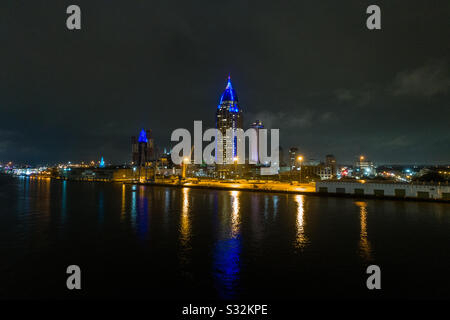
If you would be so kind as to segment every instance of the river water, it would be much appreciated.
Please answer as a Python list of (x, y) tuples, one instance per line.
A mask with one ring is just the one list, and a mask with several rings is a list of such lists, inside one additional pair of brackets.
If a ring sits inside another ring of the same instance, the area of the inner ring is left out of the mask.
[[(211, 300), (228, 299), (399, 298), (450, 298), (450, 205), (445, 203), (417, 202), (386, 200), (366, 200), (286, 194), (127, 185), (108, 183), (76, 182), (5, 176), (0, 176), (0, 298), (131, 298)], [(70, 265), (79, 265), (82, 276), (82, 291), (69, 291), (66, 287), (66, 268)], [(381, 268), (381, 290), (369, 291), (366, 286), (366, 267), (373, 263)]]

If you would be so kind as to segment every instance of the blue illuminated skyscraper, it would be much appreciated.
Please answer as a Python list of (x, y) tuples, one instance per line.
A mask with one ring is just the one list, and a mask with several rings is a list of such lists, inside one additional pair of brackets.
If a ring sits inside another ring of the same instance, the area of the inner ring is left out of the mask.
[(147, 162), (154, 160), (155, 155), (154, 152), (154, 146), (153, 139), (151, 134), (151, 130), (146, 130), (142, 129), (138, 137), (132, 136), (132, 161), (133, 165), (140, 166), (138, 167), (145, 166), (149, 163)]
[[(235, 130), (242, 127), (242, 111), (239, 105), (237, 94), (233, 88), (231, 81), (231, 77), (229, 76), (225, 90), (222, 95), (216, 112), (216, 128), (219, 129), (223, 137), (223, 163), (232, 163), (232, 159), (229, 158), (231, 154), (231, 158), (237, 155), (237, 138), (235, 137), (228, 142), (226, 138), (226, 133), (227, 129)], [(227, 155), (227, 150), (228, 152), (228, 158)]]

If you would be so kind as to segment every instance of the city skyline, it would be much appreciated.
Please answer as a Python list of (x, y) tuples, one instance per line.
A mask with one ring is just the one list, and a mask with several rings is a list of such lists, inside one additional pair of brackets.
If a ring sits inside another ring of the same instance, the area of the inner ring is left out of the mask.
[[(83, 301), (142, 302), (150, 316), (161, 313), (164, 318), (292, 319), (314, 306), (338, 304), (345, 313), (361, 313), (354, 305), (382, 303), (415, 310), (418, 302), (450, 300), (450, 1), (0, 1), (0, 299), (7, 303), (67, 301), (75, 306)], [(413, 300), (414, 308), (402, 304)]]
[[(408, 2), (408, 15), (403, 12), (401, 6), (386, 4), (382, 31), (368, 32), (364, 25), (366, 4), (262, 4), (256, 8), (240, 3), (224, 3), (222, 9), (206, 2), (193, 8), (184, 4), (175, 7), (162, 3), (156, 8), (150, 4), (128, 5), (125, 17), (118, 16), (124, 4), (113, 1), (105, 7), (92, 3), (83, 4), (84, 26), (78, 33), (69, 33), (63, 28), (56, 28), (65, 9), (64, 2), (47, 9), (35, 4), (27, 4), (30, 10), (23, 12), (20, 3), (1, 4), (1, 39), (8, 44), (0, 53), (0, 60), (4, 62), (0, 79), (0, 160), (34, 164), (70, 161), (88, 161), (101, 157), (120, 164), (129, 160), (129, 136), (142, 128), (152, 128), (156, 146), (169, 146), (170, 132), (199, 120), (214, 128), (214, 114), (226, 75), (231, 74), (239, 92), (240, 102), (245, 107), (244, 128), (260, 119), (266, 128), (280, 128), (280, 144), (285, 151), (294, 145), (310, 158), (322, 158), (327, 154), (334, 154), (339, 163), (351, 162), (362, 153), (375, 162), (390, 164), (448, 164), (450, 160), (450, 138), (448, 129), (450, 84), (448, 47), (442, 46), (450, 36), (444, 9), (448, 4), (432, 7), (417, 1)], [(230, 18), (226, 14), (230, 9), (239, 13)], [(333, 21), (337, 28), (329, 28), (329, 21)], [(262, 22), (270, 20), (270, 29)], [(411, 31), (410, 25), (422, 26)], [(212, 27), (219, 18), (222, 24)], [(22, 41), (14, 41), (20, 34)], [(133, 17), (133, 24), (126, 18)]]

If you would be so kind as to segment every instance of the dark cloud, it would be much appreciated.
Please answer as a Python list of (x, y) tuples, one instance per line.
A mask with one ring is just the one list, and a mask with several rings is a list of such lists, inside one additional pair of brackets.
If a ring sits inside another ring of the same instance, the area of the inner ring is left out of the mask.
[(450, 77), (448, 64), (444, 61), (433, 61), (423, 66), (407, 71), (402, 71), (395, 77), (393, 87), (393, 95), (431, 96), (441, 94), (446, 94), (450, 88)]

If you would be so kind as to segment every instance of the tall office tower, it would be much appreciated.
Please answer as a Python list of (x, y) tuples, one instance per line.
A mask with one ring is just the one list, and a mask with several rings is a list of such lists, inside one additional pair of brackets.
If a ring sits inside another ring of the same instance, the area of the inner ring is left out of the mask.
[(297, 165), (298, 150), (299, 149), (295, 147), (291, 147), (289, 150), (289, 161), (290, 169), (292, 170), (296, 169)]
[(333, 176), (336, 176), (337, 174), (337, 170), (336, 157), (335, 159), (334, 155), (328, 154), (330, 155), (326, 155), (325, 164), (325, 166), (329, 167), (331, 170)]
[(132, 161), (133, 165), (141, 167), (146, 166), (149, 161), (154, 160), (154, 144), (153, 139), (151, 135), (151, 130), (146, 130), (142, 129), (138, 138), (134, 136), (132, 138)]
[(232, 86), (230, 77), (229, 75), (226, 88), (221, 97), (216, 113), (216, 127), (221, 133), (223, 137), (222, 140), (223, 144), (222, 149), (222, 156), (223, 164), (233, 164), (233, 158), (237, 156), (237, 137), (235, 136), (231, 139), (227, 139), (226, 133), (227, 129), (231, 129), (233, 133), (237, 129), (242, 128), (242, 111), (239, 106), (238, 99), (235, 91)]
[(257, 142), (256, 146), (250, 146), (251, 150), (249, 150), (249, 159), (250, 161), (254, 161), (257, 164), (261, 163), (260, 162), (259, 149), (259, 129), (263, 129), (264, 127), (261, 121), (260, 120), (256, 120), (255, 122), (251, 124), (250, 128), (256, 130)]

